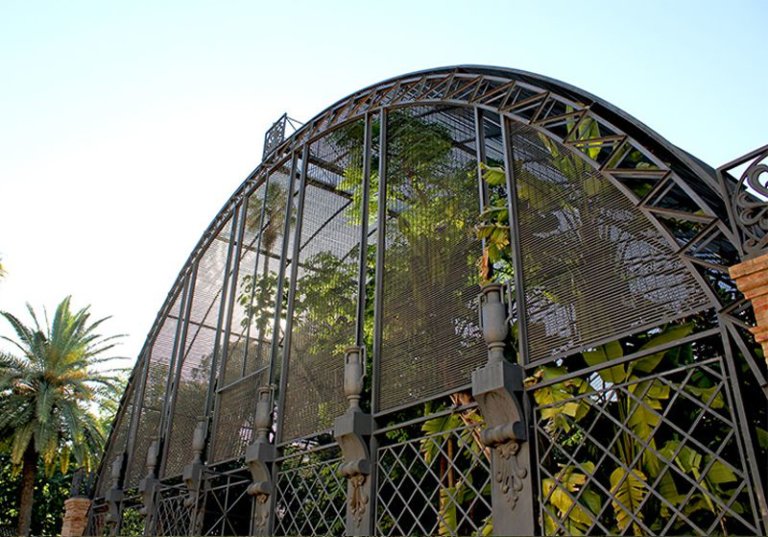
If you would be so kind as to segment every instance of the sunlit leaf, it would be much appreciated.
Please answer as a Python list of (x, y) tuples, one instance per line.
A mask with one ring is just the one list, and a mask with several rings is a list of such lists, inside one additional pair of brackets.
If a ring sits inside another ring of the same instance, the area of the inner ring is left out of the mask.
[[(586, 363), (590, 366), (595, 366), (623, 357), (623, 350), (619, 341), (612, 341), (612, 342), (583, 352), (582, 355)], [(626, 381), (626, 372), (623, 365), (616, 365), (611, 367), (597, 371), (603, 381), (614, 384)]]
[(642, 527), (633, 520), (643, 520), (639, 507), (648, 492), (646, 485), (647, 478), (640, 470), (633, 469), (628, 472), (622, 468), (617, 468), (610, 474), (611, 493), (615, 498), (612, 502), (618, 527), (623, 532), (632, 524), (632, 534), (637, 535), (644, 535)]

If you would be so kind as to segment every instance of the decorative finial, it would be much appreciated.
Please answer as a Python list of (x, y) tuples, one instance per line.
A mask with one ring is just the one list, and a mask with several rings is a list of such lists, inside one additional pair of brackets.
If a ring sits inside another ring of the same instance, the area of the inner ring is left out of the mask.
[(359, 404), (364, 385), (363, 382), (365, 374), (365, 351), (364, 347), (353, 346), (346, 349), (345, 354), (344, 377), (344, 392), (349, 402), (349, 410), (353, 412), (361, 411)]

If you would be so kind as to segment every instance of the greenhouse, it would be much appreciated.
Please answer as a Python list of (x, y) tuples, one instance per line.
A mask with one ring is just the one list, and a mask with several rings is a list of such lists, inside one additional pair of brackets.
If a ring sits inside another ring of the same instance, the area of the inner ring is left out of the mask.
[(768, 169), (756, 163), (768, 155), (766, 148), (716, 170), (675, 146), (623, 111), (582, 90), (536, 74), (500, 68), (461, 66), (411, 73), (357, 91), (301, 125), (283, 116), (266, 134), (263, 160), (219, 211), (180, 271), (139, 356), (119, 408), (95, 484), (86, 535), (544, 535), (603, 534), (726, 535), (767, 533), (768, 385), (756, 311), (733, 269), (762, 256), (768, 222), (756, 177)]

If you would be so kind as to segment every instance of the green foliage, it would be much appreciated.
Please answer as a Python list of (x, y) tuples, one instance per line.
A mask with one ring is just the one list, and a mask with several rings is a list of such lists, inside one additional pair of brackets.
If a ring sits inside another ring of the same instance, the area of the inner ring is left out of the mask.
[[(47, 475), (40, 465), (35, 480), (35, 496), (36, 500), (33, 507), (31, 534), (36, 535), (46, 535), (51, 536), (60, 534), (62, 519), (64, 511), (64, 501), (68, 498), (73, 472), (74, 465), (70, 464), (70, 471), (64, 475), (58, 468), (51, 475)], [(0, 454), (0, 530), (7, 528), (15, 528), (19, 512), (18, 500), (21, 481), (21, 476), (12, 463), (8, 455)]]
[(115, 340), (121, 336), (104, 337), (97, 331), (106, 318), (92, 322), (87, 307), (75, 312), (70, 310), (70, 298), (66, 297), (58, 306), (51, 325), (42, 327), (33, 309), (28, 307), (34, 326), (27, 326), (12, 314), (5, 312), (0, 313), (8, 322), (15, 333), (15, 338), (2, 337), (18, 349), (20, 356), (0, 355), (0, 429), (3, 440), (0, 446), (9, 453), (14, 464), (21, 465), (23, 453), (30, 444), (41, 457), (47, 471), (51, 476), (57, 464), (65, 474), (68, 468), (70, 451), (78, 465), (91, 469), (102, 449), (104, 435), (92, 405), (114, 404), (119, 394), (120, 377), (104, 373), (95, 367), (114, 358), (104, 356), (116, 345)]
[[(591, 490), (586, 490), (581, 493), (580, 501), (575, 501), (575, 497), (584, 486), (587, 480), (587, 475), (594, 473), (595, 465), (591, 462), (583, 462), (580, 468), (572, 466), (565, 466), (556, 474), (555, 478), (545, 478), (542, 482), (542, 496), (548, 499), (548, 504), (557, 511), (559, 520), (567, 516), (565, 523), (566, 529), (570, 535), (583, 535), (592, 523), (600, 509), (601, 504), (599, 495)], [(555, 520), (545, 511), (543, 517), (544, 526), (547, 534), (559, 534)]]
[[(584, 489), (580, 501), (589, 507), (593, 501), (601, 506), (603, 493), (595, 486), (595, 482), (605, 482), (610, 490), (614, 527), (612, 531), (642, 535), (643, 529), (637, 522), (653, 523), (669, 518), (669, 506), (649, 495), (652, 486), (663, 499), (689, 516), (701, 511), (717, 514), (719, 509), (708, 494), (698, 490), (688, 499), (678, 491), (678, 484), (672, 473), (664, 470), (663, 465), (670, 461), (712, 495), (730, 503), (737, 478), (730, 468), (710, 455), (703, 455), (692, 442), (684, 443), (677, 433), (666, 428), (660, 433), (661, 416), (668, 414), (672, 391), (686, 392), (714, 410), (724, 407), (723, 395), (706, 375), (700, 375), (683, 386), (651, 376), (656, 372), (673, 370), (694, 359), (691, 344), (684, 344), (625, 363), (617, 363), (625, 354), (625, 347), (632, 348), (633, 352), (644, 351), (679, 340), (691, 334), (694, 329), (693, 322), (672, 325), (620, 341), (615, 341), (581, 352), (581, 358), (586, 366), (607, 366), (598, 370), (589, 381), (578, 377), (535, 389), (536, 384), (569, 374), (565, 366), (541, 366), (527, 382), (533, 393), (546, 429), (555, 442), (565, 447), (576, 447), (583, 441), (582, 428), (592, 429), (592, 437), (617, 438), (608, 446), (614, 458), (622, 463), (612, 467), (604, 462), (596, 473), (590, 458), (601, 454), (580, 448), (576, 468), (571, 464), (562, 467), (555, 480), (545, 479), (542, 484), (546, 504), (562, 517), (568, 516), (563, 523), (570, 534), (583, 534), (591, 525), (584, 506), (572, 509), (573, 499), (565, 493)], [(589, 396), (598, 383), (608, 389), (616, 384), (625, 388), (604, 393), (598, 397), (610, 397), (605, 411), (614, 416), (612, 424), (594, 429), (587, 424), (600, 417), (592, 411), (593, 398)], [(674, 411), (678, 415), (685, 407), (690, 417), (677, 417), (690, 424), (701, 408), (695, 404), (684, 405), (679, 395)], [(548, 534), (557, 533), (559, 526), (545, 514), (542, 521)], [(735, 512), (741, 512), (744, 508), (737, 500), (730, 504)], [(712, 442), (712, 438), (703, 438), (698, 441), (705, 444)], [(686, 527), (679, 519), (676, 526)], [(583, 481), (581, 475), (592, 476)]]
[(0, 353), (0, 452), (8, 455), (11, 464), (23, 473), (19, 507), (19, 532), (24, 534), (34, 503), (31, 486), (39, 467), (52, 479), (59, 470), (62, 475), (68, 474), (72, 460), (81, 467), (91, 471), (101, 453), (104, 441), (104, 419), (96, 413), (99, 408), (114, 409), (121, 387), (120, 374), (106, 374), (96, 367), (115, 358), (104, 355), (113, 349), (119, 336), (104, 337), (97, 331), (106, 318), (92, 321), (87, 307), (73, 313), (68, 296), (57, 307), (52, 321), (43, 326), (32, 308), (27, 306), (33, 323), (30, 327), (8, 312), (0, 313), (12, 327), (15, 338), (2, 337), (17, 349), (19, 356)]
[(631, 523), (633, 535), (643, 535), (643, 529), (633, 520), (633, 516), (640, 520), (644, 518), (639, 508), (644, 498), (648, 493), (646, 475), (635, 469), (628, 472), (622, 468), (617, 468), (611, 473), (610, 480), (611, 487), (610, 491), (613, 497), (612, 504), (614, 508), (617, 525), (622, 534)]
[[(465, 512), (478, 493), (472, 487), (474, 477), (471, 469), (473, 457), (487, 456), (486, 449), (479, 440), (478, 432), (484, 424), (484, 420), (476, 408), (436, 417), (425, 421), (420, 428), (424, 436), (420, 442), (420, 451), (426, 464), (439, 473), (438, 520), (438, 535), (456, 535), (460, 529), (460, 509)], [(451, 396), (452, 404), (457, 407), (469, 400), (469, 395), (459, 392)], [(490, 517), (478, 528), (477, 535), (489, 535), (492, 531), (492, 523)], [(432, 402), (426, 402), (424, 411), (428, 414), (434, 411)], [(485, 495), (491, 491), (484, 491)]]

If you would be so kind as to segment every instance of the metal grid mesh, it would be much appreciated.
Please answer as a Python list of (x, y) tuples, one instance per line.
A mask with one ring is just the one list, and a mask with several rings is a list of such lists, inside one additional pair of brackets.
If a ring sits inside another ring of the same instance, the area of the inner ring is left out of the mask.
[(311, 146), (305, 200), (294, 310), (282, 440), (288, 440), (329, 428), (334, 418), (341, 414), (345, 407), (342, 388), (344, 350), (355, 343), (355, 328), (362, 186), (362, 170), (363, 124), (358, 122), (330, 134)]
[(436, 418), (425, 423), (423, 431), (431, 431), (436, 427), (438, 432), (383, 447), (378, 450), (378, 473), (376, 528), (377, 535), (485, 535), (491, 530), (490, 465), (487, 454), (474, 433), (477, 427), (461, 426), (457, 415), (453, 415), (443, 418)]
[[(755, 534), (758, 527), (750, 497), (745, 466), (740, 452), (729, 390), (720, 357), (639, 378), (633, 375), (627, 381), (612, 383), (602, 380), (616, 373), (613, 368), (548, 386), (532, 393), (539, 404), (535, 412), (539, 459), (541, 521), (545, 534), (714, 534)], [(625, 366), (639, 372), (643, 367), (642, 360)]]
[[(471, 370), (484, 361), (485, 354), (476, 320), (476, 309), (473, 302), (478, 292), (476, 273), (481, 251), (473, 226), (478, 210), (473, 120), (467, 110), (438, 111), (432, 108), (411, 108), (389, 114), (387, 153), (387, 209), (383, 297), (383, 325), (378, 410), (385, 410), (468, 384)], [(461, 143), (468, 140), (469, 147)]]
[(525, 275), (530, 361), (560, 356), (637, 327), (674, 319), (708, 306), (708, 300), (692, 276), (647, 218), (601, 175), (563, 147), (544, 139), (528, 127), (516, 126), (512, 139), (517, 194), (520, 208), (519, 229)]
[[(216, 462), (242, 456), (252, 435), (251, 423), (255, 411), (256, 391), (261, 384), (268, 382), (267, 368), (270, 362), (279, 262), (283, 240), (286, 206), (289, 196), (289, 177), (285, 168), (281, 168), (249, 197), (246, 213), (245, 231), (234, 295), (231, 299), (235, 301), (230, 329), (229, 348), (221, 386), (225, 390), (219, 394), (210, 461)], [(248, 378), (230, 388), (226, 387), (244, 376)]]
[(253, 423), (258, 389), (267, 383), (266, 372), (246, 378), (222, 391), (219, 395), (215, 433), (209, 458), (210, 462), (218, 462), (238, 458), (243, 456), (247, 447), (251, 442), (255, 431)]
[[(345, 526), (345, 513), (346, 481), (338, 473), (339, 458), (337, 448), (323, 453), (309, 454), (300, 454), (295, 457), (282, 462), (276, 480), (276, 496), (274, 530), (274, 535), (343, 535)], [(317, 460), (323, 456), (332, 457), (325, 460)]]
[(179, 314), (180, 297), (177, 296), (160, 328), (149, 352), (149, 363), (143, 399), (140, 406), (141, 412), (133, 452), (130, 459), (131, 463), (127, 470), (124, 487), (126, 489), (137, 486), (144, 473), (144, 469), (147, 451), (153, 437), (159, 434), (160, 417), (166, 394), (166, 386), (169, 367), (177, 325), (177, 318)]
[(173, 411), (164, 477), (182, 474), (183, 467), (192, 461), (191, 441), (194, 429), (205, 411), (205, 405), (211, 371), (221, 299), (232, 226), (231, 217), (216, 236), (198, 262), (197, 273), (190, 311), (190, 318), (181, 358), (179, 381)]
[(190, 534), (192, 521), (192, 508), (186, 504), (188, 494), (186, 488), (182, 485), (174, 486), (161, 486), (157, 493), (154, 535), (165, 536), (173, 536), (186, 535)]
[(259, 259), (263, 260), (264, 253), (259, 253), (262, 224), (262, 219), (270, 217), (264, 205), (264, 199), (267, 188), (266, 181), (247, 199), (243, 243), (238, 270), (238, 276), (233, 297), (234, 305), (230, 328), (230, 337), (227, 350), (227, 362), (220, 385), (225, 386), (246, 375), (268, 366), (269, 360), (269, 342), (259, 339), (258, 328), (253, 327), (254, 304), (260, 304), (267, 300), (263, 295), (269, 292), (269, 288), (263, 289), (253, 285)]
[(136, 379), (128, 387), (124, 399), (124, 403), (120, 408), (113, 425), (114, 429), (110, 436), (110, 441), (104, 454), (100, 472), (97, 481), (96, 496), (104, 496), (111, 485), (110, 475), (112, 462), (117, 455), (127, 448), (126, 447), (131, 420), (133, 407), (133, 400), (135, 393)]
[(110, 534), (110, 529), (106, 521), (108, 506), (102, 502), (95, 501), (91, 505), (88, 512), (88, 519), (84, 533), (85, 536), (92, 537), (104, 537)]
[(253, 498), (247, 494), (247, 488), (252, 480), (246, 471), (240, 471), (229, 473), (217, 473), (209, 471), (205, 473), (204, 494), (203, 500), (204, 512), (202, 523), (202, 535), (249, 535), (249, 530)]

